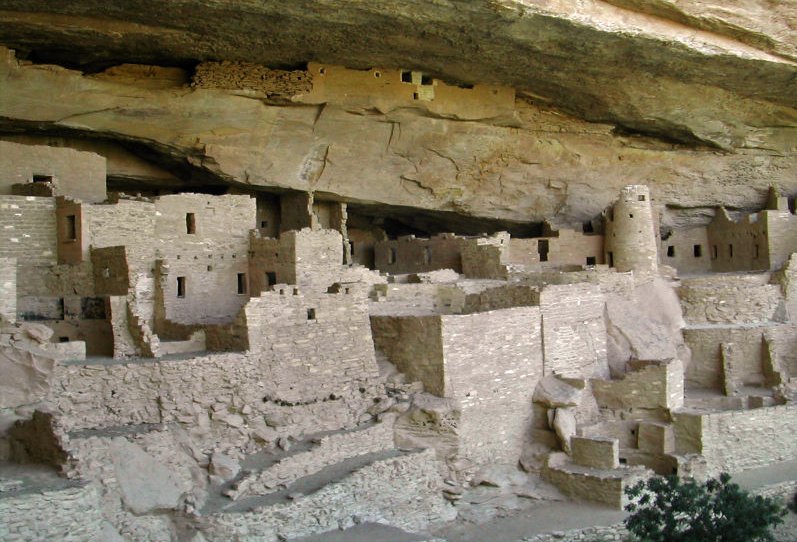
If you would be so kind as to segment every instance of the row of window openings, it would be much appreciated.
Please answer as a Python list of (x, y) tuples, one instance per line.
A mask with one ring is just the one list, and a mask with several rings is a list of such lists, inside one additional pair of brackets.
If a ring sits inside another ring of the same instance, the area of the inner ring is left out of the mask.
[[(388, 253), (388, 257), (387, 264), (391, 265), (395, 264), (397, 260), (397, 249), (394, 247), (390, 247)], [(430, 247), (424, 247), (423, 252), (423, 264), (431, 264), (432, 258), (432, 252)], [(352, 246), (353, 249), (353, 243)]]
[[(248, 293), (248, 288), (247, 273), (237, 273), (237, 293), (243, 295)], [(186, 277), (180, 276), (182, 277), (177, 277), (177, 298), (185, 298), (186, 292)], [(276, 284), (276, 272), (265, 272), (264, 277), (266, 286), (270, 286)], [(212, 270), (212, 266), (208, 266), (206, 270), (210, 271)], [(109, 271), (107, 267), (108, 273), (106, 279), (109, 275)]]
[[(244, 295), (248, 293), (248, 285), (246, 273), (237, 273), (237, 293), (240, 295)], [(185, 298), (186, 296), (187, 278), (183, 276), (177, 276), (177, 298)], [(209, 265), (208, 270), (211, 269)]]
[[(243, 295), (247, 293), (247, 278), (245, 273), (237, 273), (237, 293)], [(177, 277), (177, 298), (186, 298), (186, 287), (187, 281), (186, 277)], [(307, 320), (316, 320), (316, 312), (315, 308), (307, 308)], [(276, 280), (275, 274), (271, 272), (266, 272), (266, 278), (267, 282), (271, 283)]]
[[(693, 246), (693, 255), (696, 259), (702, 257), (702, 245), (697, 244)], [(667, 248), (667, 257), (672, 258), (676, 256), (675, 246), (669, 245)], [(712, 259), (718, 259), (718, 245), (712, 245)], [(732, 259), (734, 255), (733, 244), (728, 244), (728, 257)], [(754, 251), (753, 258), (755, 259), (759, 258), (759, 245), (755, 244), (754, 247)]]

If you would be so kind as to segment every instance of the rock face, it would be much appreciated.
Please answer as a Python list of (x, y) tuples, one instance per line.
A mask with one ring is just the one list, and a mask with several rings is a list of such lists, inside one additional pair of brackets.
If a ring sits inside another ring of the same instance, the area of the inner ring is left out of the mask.
[[(128, 508), (137, 514), (144, 514), (154, 510), (175, 508), (179, 503), (181, 492), (168, 468), (160, 463), (137, 445), (123, 438), (117, 438), (112, 443), (111, 448), (112, 458), (123, 499)], [(146, 477), (141, 475), (147, 473)]]
[[(4, 82), (0, 95), (0, 130), (100, 138), (104, 146), (115, 140), (173, 171), (179, 165), (188, 187), (217, 182), (258, 189), (296, 189), (378, 210), (383, 214), (410, 214), (412, 209), (515, 222), (550, 220), (559, 225), (585, 222), (606, 208), (619, 188), (629, 183), (647, 183), (668, 227), (705, 222), (715, 204), (748, 209), (764, 202), (767, 185), (775, 182), (787, 193), (797, 192), (797, 112), (795, 12), (790, 4), (643, 1), (581, 2), (577, 12), (560, 2), (386, 2), (329, 1), (323, 4), (260, 2), (245, 9), (235, 2), (190, 0), (153, 14), (134, 1), (55, 6), (47, 2), (6, 0), (0, 6), (0, 42), (20, 50), (17, 56), (97, 69), (130, 62), (173, 65), (223, 59), (238, 83), (248, 79), (239, 66), (250, 66), (256, 73), (273, 73), (255, 65), (304, 67), (309, 60), (358, 68), (407, 68), (453, 84), (491, 83), (514, 89), (517, 97), (512, 113), (498, 117), (466, 115), (466, 123), (421, 102), (390, 109), (373, 93), (377, 107), (355, 106), (333, 95), (280, 107), (250, 91), (189, 87), (190, 73), (174, 68), (119, 66), (91, 75), (43, 65), (21, 65), (7, 53), (0, 69)], [(176, 184), (162, 175), (149, 184)], [(279, 95), (296, 85), (282, 84)], [(284, 71), (284, 82), (297, 79)]]

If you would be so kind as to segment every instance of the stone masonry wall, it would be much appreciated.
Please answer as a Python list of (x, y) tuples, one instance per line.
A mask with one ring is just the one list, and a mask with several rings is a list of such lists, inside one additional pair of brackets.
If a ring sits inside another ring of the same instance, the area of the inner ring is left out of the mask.
[(208, 528), (202, 532), (209, 542), (219, 542), (233, 539), (250, 542), (272, 542), (345, 528), (353, 525), (356, 517), (358, 522), (378, 522), (413, 532), (425, 529), (432, 523), (450, 520), (456, 515), (453, 509), (442, 497), (442, 483), (433, 449), (422, 452), (375, 462), (357, 471), (340, 481), (327, 485), (315, 493), (300, 497), (288, 503), (283, 503), (242, 513), (220, 513), (208, 518)]
[(687, 412), (673, 412), (673, 426), (676, 438), (676, 453), (700, 453), (706, 458), (709, 474), (715, 474), (721, 471), (733, 472), (766, 465), (776, 462), (794, 459), (797, 454), (797, 441), (794, 437), (797, 432), (797, 405), (792, 404), (744, 410), (736, 410), (704, 414)]
[(782, 294), (778, 285), (769, 283), (769, 274), (730, 276), (726, 275), (705, 277), (683, 280), (678, 292), (685, 320), (691, 324), (746, 324), (766, 322), (785, 317), (782, 310)]
[(47, 266), (57, 264), (55, 199), (49, 197), (15, 196), (4, 195), (0, 197), (0, 253), (5, 257), (16, 258), (18, 265), (22, 271), (20, 276), (24, 277), (29, 271), (31, 266)]
[(288, 101), (294, 96), (312, 91), (312, 79), (309, 72), (304, 70), (287, 71), (270, 69), (262, 65), (244, 62), (222, 61), (224, 62), (202, 62), (196, 68), (192, 83), (193, 87), (201, 89), (218, 89), (241, 90), (255, 92), (273, 99), (277, 98)]
[(712, 271), (719, 272), (757, 270), (763, 270), (770, 269), (770, 259), (767, 226), (767, 214), (773, 211), (764, 211), (742, 217), (740, 221), (736, 222), (730, 218), (725, 209), (719, 208), (714, 219), (707, 227)]
[(419, 316), (371, 316), (371, 325), (374, 344), (397, 368), (401, 372), (406, 374), (409, 381), (419, 381), (423, 383), (425, 391), (440, 397), (445, 397), (442, 335), (440, 317), (435, 315)]
[(769, 250), (769, 263), (770, 269), (777, 269), (784, 265), (789, 259), (792, 253), (797, 252), (797, 217), (787, 210), (782, 211), (770, 211), (766, 212), (766, 216)]
[(733, 327), (694, 327), (684, 329), (683, 333), (685, 342), (692, 352), (691, 360), (686, 369), (685, 376), (687, 385), (700, 388), (722, 389), (722, 369), (721, 344), (733, 343), (738, 351), (739, 364), (733, 367), (731, 378), (741, 384), (759, 384), (763, 381), (762, 362), (762, 336), (765, 328)]
[(684, 399), (683, 376), (683, 365), (680, 360), (676, 359), (669, 362), (643, 364), (635, 370), (627, 372), (622, 380), (592, 380), (592, 389), (599, 406), (612, 409), (640, 408), (657, 409), (670, 409), (682, 407)]
[(570, 377), (588, 377), (608, 374), (607, 359), (606, 330), (603, 317), (605, 298), (596, 284), (568, 284), (566, 285), (551, 285), (544, 287), (540, 295), (540, 307), (542, 314), (542, 321), (545, 374), (553, 373)]
[(29, 145), (0, 141), (0, 194), (11, 194), (11, 185), (33, 182), (34, 176), (53, 176), (53, 194), (71, 197), (87, 202), (100, 202), (106, 198), (106, 159), (98, 154), (44, 145)]
[(387, 420), (362, 430), (331, 434), (321, 438), (317, 445), (310, 450), (287, 456), (265, 470), (246, 476), (235, 484), (234, 489), (226, 494), (235, 499), (251, 495), (264, 495), (287, 485), (300, 478), (316, 472), (326, 467), (356, 456), (386, 451), (394, 448), (393, 417)]
[(296, 397), (296, 389), (306, 385), (315, 368), (310, 366), (297, 380), (290, 380), (283, 367), (273, 362), (265, 352), (261, 357), (238, 354), (214, 354), (181, 360), (105, 365), (60, 365), (56, 367), (45, 405), (61, 416), (66, 429), (71, 430), (133, 424), (179, 422), (191, 426), (198, 440), (212, 448), (221, 438), (231, 446), (245, 447), (253, 439), (272, 441), (280, 437), (352, 427), (369, 406), (376, 389), (376, 367), (370, 375), (344, 369), (328, 371), (323, 388), (314, 389), (315, 395), (306, 395), (299, 403), (288, 400)]
[(428, 239), (417, 238), (411, 235), (392, 240), (377, 242), (374, 247), (375, 261), (375, 268), (383, 272), (388, 272), (392, 274), (419, 273), (441, 269), (452, 269), (460, 274), (463, 270), (462, 261), (460, 255), (465, 239), (449, 233), (434, 236)]
[(367, 381), (378, 376), (367, 308), (364, 298), (353, 294), (292, 295), (292, 287), (283, 292), (268, 292), (250, 300), (245, 309), (250, 351), (263, 359), (274, 372), (271, 387), (279, 389), (279, 400), (296, 403), (319, 400), (335, 394), (348, 383), (359, 380)]
[(661, 241), (659, 249), (660, 263), (676, 268), (681, 273), (705, 273), (711, 270), (711, 248), (709, 244), (707, 230), (704, 226), (694, 228), (673, 230), (666, 239)]
[(99, 496), (95, 485), (75, 485), (60, 489), (45, 489), (27, 492), (17, 495), (13, 494), (0, 496), (0, 515), (3, 519), (0, 523), (0, 538), (7, 542), (26, 542), (34, 540), (57, 540), (67, 542), (83, 542), (89, 540), (98, 540), (102, 537), (104, 520), (99, 507)]
[(0, 321), (4, 320), (9, 323), (16, 322), (17, 302), (17, 262), (16, 258), (8, 258), (4, 257), (0, 259)]
[(461, 409), (460, 424), (457, 430), (460, 441), (460, 453), (478, 463), (505, 462), (513, 464), (519, 459), (523, 446), (527, 441), (532, 417), (531, 398), (536, 384), (543, 375), (539, 307), (518, 307), (467, 315), (449, 315), (441, 316), (445, 387), (445, 396), (458, 400)]

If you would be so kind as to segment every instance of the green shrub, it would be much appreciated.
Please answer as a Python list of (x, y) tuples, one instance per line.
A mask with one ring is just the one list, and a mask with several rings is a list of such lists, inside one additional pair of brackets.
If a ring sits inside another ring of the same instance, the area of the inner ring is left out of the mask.
[(626, 489), (625, 494), (633, 500), (624, 508), (632, 514), (625, 520), (626, 528), (639, 540), (646, 542), (774, 542), (770, 528), (782, 523), (786, 510), (775, 500), (749, 494), (730, 481), (730, 476), (724, 472), (717, 478), (701, 483), (691, 480), (680, 480), (677, 476), (654, 477)]

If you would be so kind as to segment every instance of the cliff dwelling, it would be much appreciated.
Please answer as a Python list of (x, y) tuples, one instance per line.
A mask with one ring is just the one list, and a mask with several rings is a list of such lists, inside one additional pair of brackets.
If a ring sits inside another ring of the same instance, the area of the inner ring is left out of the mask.
[[(537, 1), (280, 3), (188, 2), (154, 11), (126, 1), (56, 6), (37, 0), (0, 2), (0, 538), (7, 541), (528, 542), (625, 540), (625, 488), (658, 474), (705, 480), (726, 471), (751, 493), (793, 501), (797, 487), (797, 96), (797, 9), (763, 2), (583, 2), (575, 11)], [(781, 542), (797, 540), (797, 514), (791, 511), (774, 535)]]

